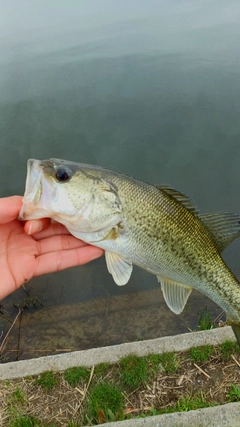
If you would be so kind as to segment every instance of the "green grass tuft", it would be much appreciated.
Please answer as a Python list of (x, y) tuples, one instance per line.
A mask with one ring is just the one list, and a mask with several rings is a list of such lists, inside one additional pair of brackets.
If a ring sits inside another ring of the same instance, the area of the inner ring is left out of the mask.
[(9, 403), (13, 405), (19, 404), (23, 404), (25, 401), (25, 396), (23, 391), (18, 387), (12, 392), (12, 395), (10, 396)]
[(189, 354), (192, 361), (195, 362), (201, 362), (209, 360), (209, 359), (213, 353), (213, 347), (209, 345), (203, 345), (205, 346), (195, 347), (194, 347), (189, 350)]
[(145, 356), (145, 359), (148, 365), (148, 368), (149, 374), (153, 373), (154, 375), (158, 371), (161, 366), (161, 356), (158, 354), (147, 354), (149, 355)]
[(137, 388), (146, 383), (148, 378), (148, 374), (147, 363), (146, 358), (142, 358), (135, 355), (130, 355), (120, 360), (120, 372), (121, 378), (124, 384), (128, 386), (129, 388), (133, 389)]
[(18, 416), (11, 421), (9, 425), (9, 427), (42, 427), (42, 423), (36, 418), (32, 416), (28, 415), (24, 416)]
[(187, 396), (189, 397), (179, 399), (176, 405), (176, 406), (175, 410), (178, 412), (182, 412), (204, 408), (212, 406), (214, 406), (218, 403), (213, 402), (209, 402), (209, 400), (205, 397), (203, 393), (199, 393), (194, 396)]
[(46, 371), (39, 375), (35, 382), (35, 384), (42, 386), (42, 388), (46, 391), (47, 391), (51, 390), (54, 386), (58, 385), (59, 381), (57, 374), (52, 371)]
[(64, 379), (68, 382), (70, 386), (74, 387), (78, 384), (80, 380), (82, 380), (86, 382), (88, 381), (90, 376), (90, 372), (87, 368), (83, 367), (73, 367), (66, 370), (65, 369), (64, 375)]
[(164, 370), (167, 374), (172, 373), (176, 373), (179, 368), (179, 364), (176, 353), (170, 352), (168, 353), (163, 353), (160, 355), (159, 356), (159, 361), (162, 366)]
[(233, 353), (235, 353), (239, 352), (239, 347), (237, 342), (235, 342), (227, 340), (228, 341), (226, 341), (220, 345), (221, 357), (222, 360), (224, 361), (230, 358)]
[(232, 384), (228, 395), (229, 401), (230, 402), (239, 402), (240, 400), (240, 385), (236, 385)]
[(98, 423), (98, 417), (100, 412), (104, 414), (106, 418), (106, 420), (111, 421), (112, 415), (113, 413), (115, 417), (117, 413), (123, 411), (123, 397), (120, 389), (117, 387), (107, 382), (101, 382), (91, 387), (89, 394), (87, 409), (87, 416), (88, 420), (92, 420)]
[(211, 319), (211, 317), (208, 311), (208, 310), (207, 306), (205, 309), (200, 312), (199, 317), (199, 328), (201, 331), (206, 330), (213, 329), (213, 323)]
[(94, 371), (94, 375), (98, 377), (102, 377), (106, 375), (111, 365), (108, 363), (101, 363), (97, 365), (96, 364)]

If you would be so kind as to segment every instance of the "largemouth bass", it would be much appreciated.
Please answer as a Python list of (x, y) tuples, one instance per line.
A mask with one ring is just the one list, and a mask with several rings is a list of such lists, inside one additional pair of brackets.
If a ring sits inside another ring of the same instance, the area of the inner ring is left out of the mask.
[(158, 277), (166, 304), (174, 313), (179, 314), (183, 309), (193, 288), (201, 292), (218, 304), (227, 314), (228, 321), (231, 325), (240, 345), (240, 285), (221, 257), (221, 252), (236, 238), (240, 236), (240, 216), (232, 213), (208, 214), (200, 215), (185, 195), (167, 186), (155, 186), (100, 167), (56, 159), (42, 160), (29, 159), (25, 193), (19, 218), (24, 220), (48, 217), (64, 225), (72, 235), (105, 250), (107, 267), (117, 285), (124, 285), (129, 281), (134, 263)]

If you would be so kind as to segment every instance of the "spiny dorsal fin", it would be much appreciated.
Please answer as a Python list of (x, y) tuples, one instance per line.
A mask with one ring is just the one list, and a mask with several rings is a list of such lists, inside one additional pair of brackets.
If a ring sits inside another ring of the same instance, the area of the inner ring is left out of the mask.
[(189, 197), (188, 197), (184, 194), (166, 185), (162, 185), (160, 186), (156, 186), (159, 190), (171, 197), (175, 199), (183, 205), (187, 210), (196, 215), (197, 213), (198, 215), (197, 209), (193, 206), (191, 201)]
[(192, 288), (190, 287), (169, 279), (161, 277), (162, 276), (157, 276), (157, 277), (161, 284), (161, 287), (165, 301), (169, 308), (176, 314), (180, 314), (184, 308), (188, 299), (189, 296), (192, 290)]
[(224, 213), (203, 214), (199, 214), (199, 218), (201, 221), (211, 234), (214, 242), (221, 253), (234, 239), (240, 237), (240, 215), (232, 213), (228, 213), (222, 212)]

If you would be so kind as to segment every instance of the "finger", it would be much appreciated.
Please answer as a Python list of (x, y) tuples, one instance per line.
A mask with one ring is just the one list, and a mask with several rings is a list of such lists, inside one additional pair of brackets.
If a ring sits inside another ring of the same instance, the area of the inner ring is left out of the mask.
[(71, 267), (85, 264), (99, 257), (103, 254), (103, 250), (94, 246), (88, 245), (88, 246), (81, 248), (64, 251), (54, 252), (42, 255), (36, 258), (36, 267), (34, 273), (34, 277), (40, 275), (54, 272), (63, 270)]
[(80, 248), (88, 246), (88, 243), (85, 242), (70, 235), (56, 235), (39, 240), (36, 244), (37, 244), (37, 251), (39, 255), (41, 255), (52, 252), (68, 250)]
[(17, 218), (18, 215), (20, 211), (22, 204), (22, 197), (20, 196), (12, 196), (8, 197), (2, 198), (0, 200), (0, 223), (3, 224), (10, 222)]
[(70, 235), (69, 231), (61, 224), (54, 222), (55, 223), (50, 222), (47, 228), (37, 233), (33, 234), (33, 238), (38, 241), (39, 240), (49, 237), (57, 235)]
[(37, 240), (57, 234), (70, 234), (66, 228), (61, 224), (56, 222), (52, 222), (52, 220), (48, 218), (41, 218), (43, 219), (32, 220), (26, 221), (25, 225), (24, 226), (24, 230), (27, 234), (32, 235), (34, 235), (34, 239)]
[(46, 218), (42, 218), (44, 219), (31, 220), (27, 221), (24, 226), (24, 230), (27, 234), (32, 235), (37, 233), (48, 228), (50, 225), (50, 219)]

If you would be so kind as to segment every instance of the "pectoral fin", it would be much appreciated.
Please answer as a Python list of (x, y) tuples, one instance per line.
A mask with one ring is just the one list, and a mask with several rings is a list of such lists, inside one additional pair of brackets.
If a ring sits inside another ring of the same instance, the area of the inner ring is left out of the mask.
[(161, 287), (165, 301), (169, 308), (176, 314), (180, 314), (184, 308), (190, 294), (192, 290), (192, 288), (190, 287), (174, 281), (158, 276), (157, 278), (161, 283)]
[(129, 280), (133, 269), (132, 262), (126, 259), (121, 258), (119, 255), (106, 251), (105, 250), (105, 255), (107, 267), (110, 274), (112, 274), (114, 280), (117, 285), (121, 286), (126, 284)]

